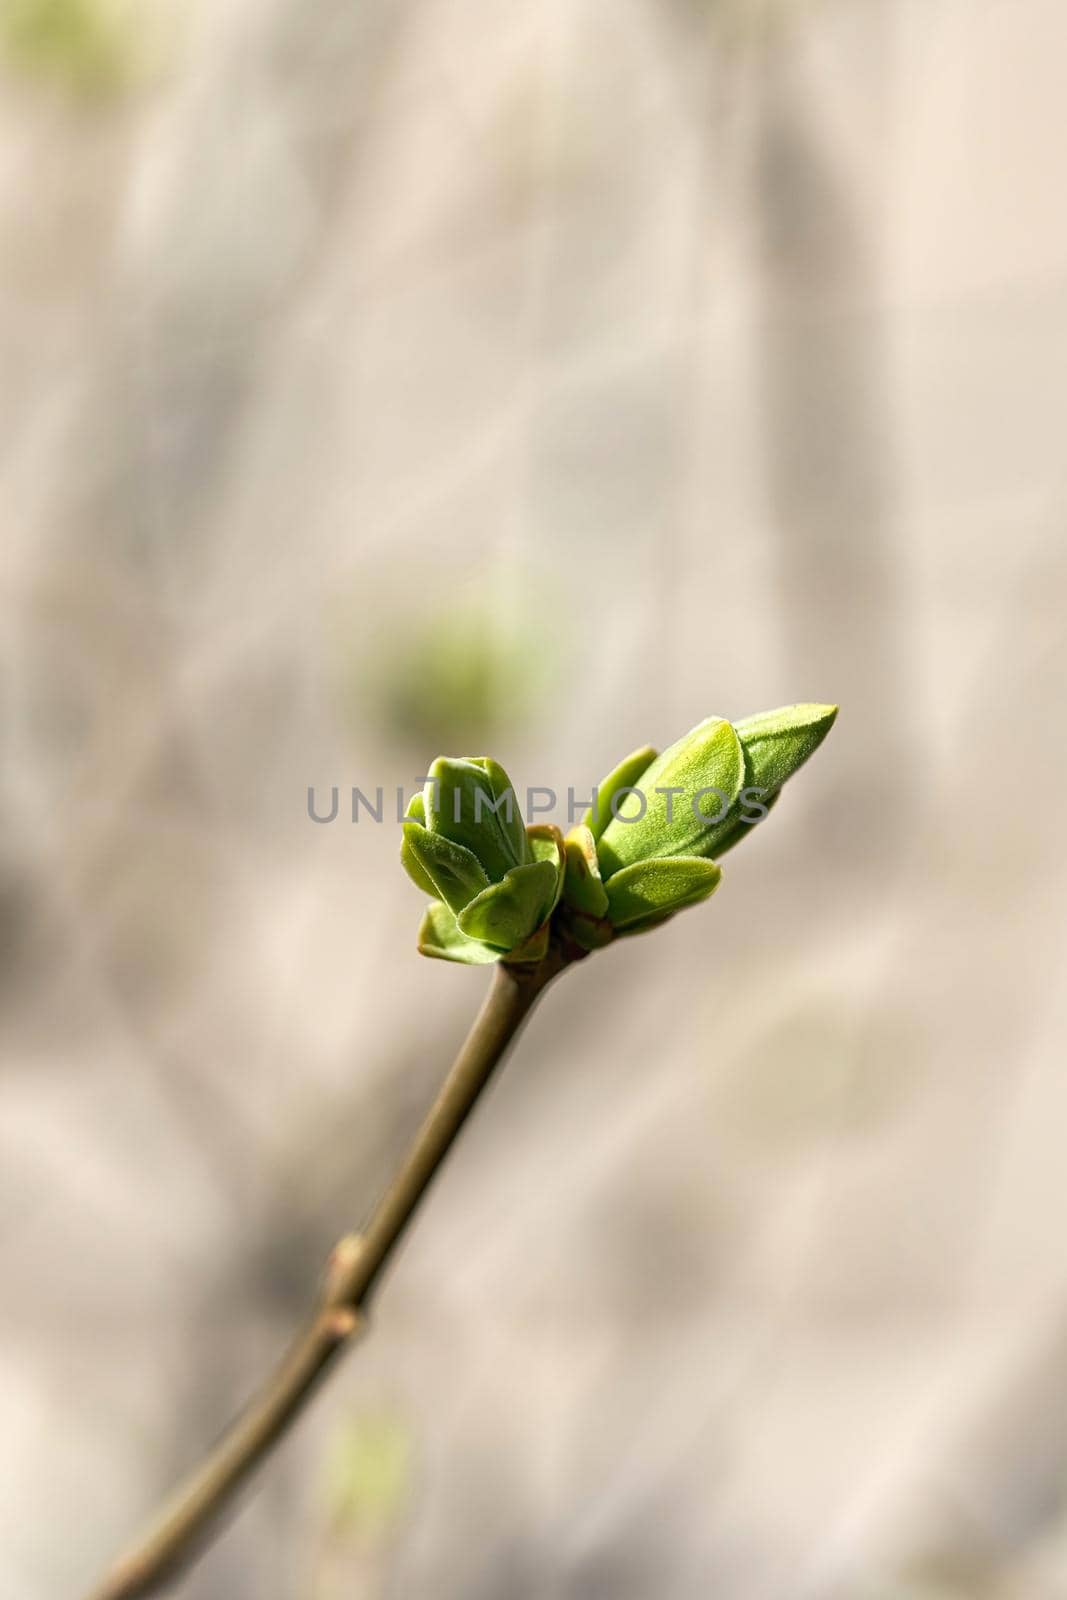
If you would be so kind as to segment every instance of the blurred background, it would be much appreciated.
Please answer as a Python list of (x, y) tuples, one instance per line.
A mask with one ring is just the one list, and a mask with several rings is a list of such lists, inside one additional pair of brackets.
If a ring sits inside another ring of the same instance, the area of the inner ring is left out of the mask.
[[(751, 849), (731, 855), (715, 901), (587, 963), (550, 994), (444, 1174), (377, 1303), (373, 1330), (270, 1465), (231, 1528), (179, 1590), (197, 1600), (1058, 1600), (1067, 1595), (1067, 1339), (1064, 857), (1059, 838), (1067, 587), (1067, 209), (1063, 204), (1065, 7), (1052, 0), (7, 0), (0, 4), (0, 1250), (0, 1593), (30, 1600), (77, 1595), (238, 1406), (302, 1317), (333, 1239), (362, 1218), (403, 1149), (480, 1000), (486, 974), (416, 957), (420, 898), (397, 867), (398, 830), (345, 820), (348, 788), (412, 786), (437, 752), (494, 753), (518, 783), (587, 788), (635, 744), (667, 744), (697, 720), (810, 699), (842, 703), (836, 731)], [(339, 820), (315, 827), (305, 797), (337, 784)]]

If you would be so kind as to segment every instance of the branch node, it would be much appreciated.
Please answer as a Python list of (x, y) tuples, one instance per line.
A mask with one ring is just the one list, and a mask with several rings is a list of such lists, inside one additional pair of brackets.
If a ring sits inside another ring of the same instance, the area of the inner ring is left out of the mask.
[(335, 1307), (325, 1311), (322, 1320), (322, 1326), (327, 1337), (335, 1344), (340, 1344), (347, 1340), (358, 1328), (362, 1320), (358, 1313), (350, 1307)]
[(327, 1308), (355, 1309), (357, 1293), (356, 1271), (366, 1248), (363, 1236), (357, 1233), (350, 1233), (343, 1236), (334, 1247), (328, 1259), (322, 1295), (323, 1306)]

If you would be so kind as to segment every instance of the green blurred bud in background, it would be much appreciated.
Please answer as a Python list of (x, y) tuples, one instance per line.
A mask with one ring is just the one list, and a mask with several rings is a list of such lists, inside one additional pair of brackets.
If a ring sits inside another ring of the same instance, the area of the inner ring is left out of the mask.
[(162, 40), (152, 36), (158, 32), (159, 18), (150, 16), (152, 9), (134, 0), (0, 0), (0, 60), (5, 67), (36, 84), (53, 86), (81, 100), (103, 102), (137, 85), (144, 77)]
[(412, 801), (405, 821), (401, 860), (416, 885), (433, 898), (420, 930), (419, 947), (424, 954), (467, 963), (540, 960), (548, 944), (548, 921), (561, 895), (565, 854), (561, 833), (554, 826), (523, 827), (516, 795), (504, 769), (490, 758), (438, 758), (432, 765), (423, 792)]

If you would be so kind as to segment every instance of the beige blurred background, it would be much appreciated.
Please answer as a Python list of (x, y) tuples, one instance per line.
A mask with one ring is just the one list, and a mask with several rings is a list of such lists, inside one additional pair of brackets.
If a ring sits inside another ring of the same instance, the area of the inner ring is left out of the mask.
[(396, 866), (396, 827), (308, 821), (306, 786), (411, 784), (438, 751), (494, 752), (520, 784), (589, 785), (636, 743), (667, 743), (697, 719), (815, 698), (843, 705), (833, 737), (753, 846), (730, 857), (716, 901), (588, 963), (552, 992), (447, 1169), (378, 1302), (374, 1327), (181, 1594), (208, 1600), (1048, 1600), (1067, 1596), (1067, 1013), (1062, 854), (1067, 364), (1067, 9), (1055, 0), (7, 0), (0, 5), (0, 1039), (0, 1594), (30, 1600), (75, 1596), (239, 1404), (299, 1319), (331, 1242), (370, 1206), (465, 1030), (486, 976), (415, 956), (420, 899)]

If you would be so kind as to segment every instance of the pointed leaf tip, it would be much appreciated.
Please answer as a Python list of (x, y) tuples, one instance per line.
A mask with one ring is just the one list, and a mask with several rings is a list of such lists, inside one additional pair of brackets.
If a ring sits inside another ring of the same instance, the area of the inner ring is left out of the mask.
[(803, 703), (783, 707), (754, 715), (735, 724), (735, 730), (746, 757), (746, 786), (763, 789), (764, 799), (776, 791), (805, 763), (824, 740), (837, 717), (837, 705)]

